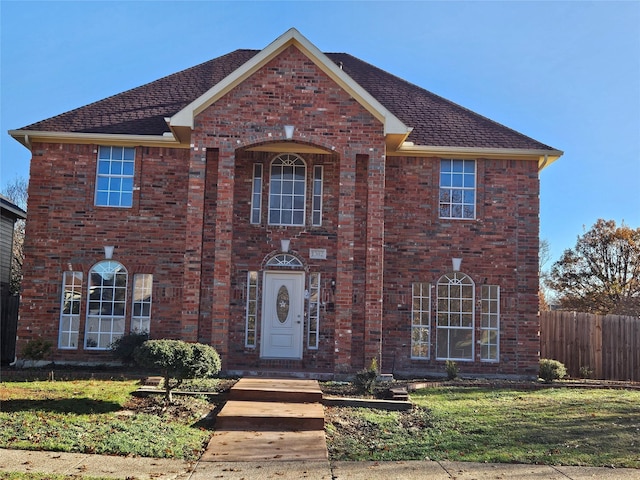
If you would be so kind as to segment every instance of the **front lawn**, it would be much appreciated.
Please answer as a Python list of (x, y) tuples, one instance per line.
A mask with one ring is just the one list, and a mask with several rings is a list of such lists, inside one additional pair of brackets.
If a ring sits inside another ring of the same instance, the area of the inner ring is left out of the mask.
[(410, 396), (416, 407), (411, 412), (391, 412), (350, 408), (327, 408), (326, 429), (331, 458), (335, 460), (398, 460), (421, 459), (481, 462), (607, 466), (640, 468), (640, 391), (620, 390), (553, 388), (525, 391), (495, 388), (442, 387), (422, 390)]
[(189, 397), (177, 399), (172, 408), (163, 408), (161, 396), (142, 400), (130, 395), (138, 386), (137, 381), (115, 381), (85, 380), (80, 381), (44, 382), (10, 382), (0, 383), (0, 400), (2, 407), (0, 414), (0, 447), (5, 448), (157, 457), (176, 458), (191, 460), (198, 459), (213, 432), (202, 427), (201, 418), (216, 407), (203, 399)]

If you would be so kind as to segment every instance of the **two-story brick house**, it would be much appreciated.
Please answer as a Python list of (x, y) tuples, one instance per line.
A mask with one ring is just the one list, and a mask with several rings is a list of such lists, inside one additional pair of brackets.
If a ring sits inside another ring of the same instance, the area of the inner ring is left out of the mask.
[(214, 345), (227, 372), (273, 372), (325, 376), (353, 373), (377, 359), (382, 371), (413, 376), (441, 372), (446, 359), (456, 360), (462, 372), (508, 375), (535, 375), (538, 359), (538, 286), (539, 170), (559, 157), (561, 152), (476, 114), (349, 55), (324, 54), (293, 28), (261, 51), (239, 50), (126, 92), (9, 133), (32, 151), (25, 267), (18, 348), (36, 337), (52, 341), (55, 362), (108, 362), (111, 341), (131, 331), (148, 331), (152, 338), (174, 338)]

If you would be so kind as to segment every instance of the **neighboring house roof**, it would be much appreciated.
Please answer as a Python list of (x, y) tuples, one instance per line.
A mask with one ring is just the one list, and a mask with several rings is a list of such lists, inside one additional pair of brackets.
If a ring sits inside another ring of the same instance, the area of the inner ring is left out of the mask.
[(2, 216), (12, 218), (14, 221), (18, 219), (26, 219), (27, 214), (24, 210), (13, 203), (8, 198), (1, 194), (0, 195), (0, 209), (2, 213)]
[(278, 52), (277, 48), (293, 43), (333, 77), (347, 86), (355, 86), (350, 92), (357, 100), (386, 118), (392, 117), (396, 135), (404, 126), (397, 152), (427, 152), (423, 147), (430, 147), (432, 152), (455, 150), (463, 153), (467, 150), (471, 152), (504, 150), (513, 153), (533, 153), (542, 157), (558, 158), (562, 152), (473, 112), (346, 53), (321, 53), (293, 28), (263, 50), (239, 50), (141, 86), (11, 132), (15, 138), (28, 145), (29, 132), (56, 132), (66, 134), (94, 134), (173, 137), (168, 122), (178, 119), (185, 126), (184, 112), (192, 113), (193, 109), (219, 94), (226, 84), (233, 86), (232, 79), (243, 79), (239, 72), (253, 73), (250, 67), (260, 67), (260, 62), (269, 60), (268, 53)]

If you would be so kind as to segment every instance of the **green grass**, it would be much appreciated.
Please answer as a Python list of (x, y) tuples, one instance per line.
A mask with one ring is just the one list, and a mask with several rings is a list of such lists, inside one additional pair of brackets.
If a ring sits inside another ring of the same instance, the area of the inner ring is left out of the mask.
[(128, 411), (125, 407), (137, 385), (135, 381), (92, 381), (1, 383), (0, 388), (0, 398), (2, 405), (0, 416), (0, 447), (5, 448), (157, 457), (176, 458), (193, 460), (199, 457), (212, 433), (198, 425), (199, 416), (188, 411), (195, 404), (201, 409), (214, 408), (201, 399), (189, 399), (179, 416), (163, 414), (161, 409), (150, 413), (142, 411)]
[(331, 458), (346, 460), (398, 460), (421, 459), (487, 462), (605, 466), (640, 468), (640, 391), (555, 388), (528, 391), (468, 388), (437, 388), (420, 391), (410, 397), (417, 407), (409, 413), (375, 411), (355, 409), (339, 409), (330, 414), (327, 430)]

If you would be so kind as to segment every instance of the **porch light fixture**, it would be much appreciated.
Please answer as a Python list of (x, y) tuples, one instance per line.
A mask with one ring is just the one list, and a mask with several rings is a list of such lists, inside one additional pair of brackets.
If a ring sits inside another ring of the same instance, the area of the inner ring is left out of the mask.
[(287, 253), (289, 250), (290, 243), (290, 239), (281, 239), (281, 250), (283, 253)]
[(452, 263), (453, 271), (457, 272), (460, 271), (461, 264), (462, 260), (462, 258), (452, 258)]
[(114, 246), (104, 246), (104, 249), (105, 259), (109, 260), (112, 259), (114, 248)]
[(287, 140), (291, 140), (293, 138), (294, 128), (296, 128), (292, 125), (285, 125), (284, 127), (285, 137)]

